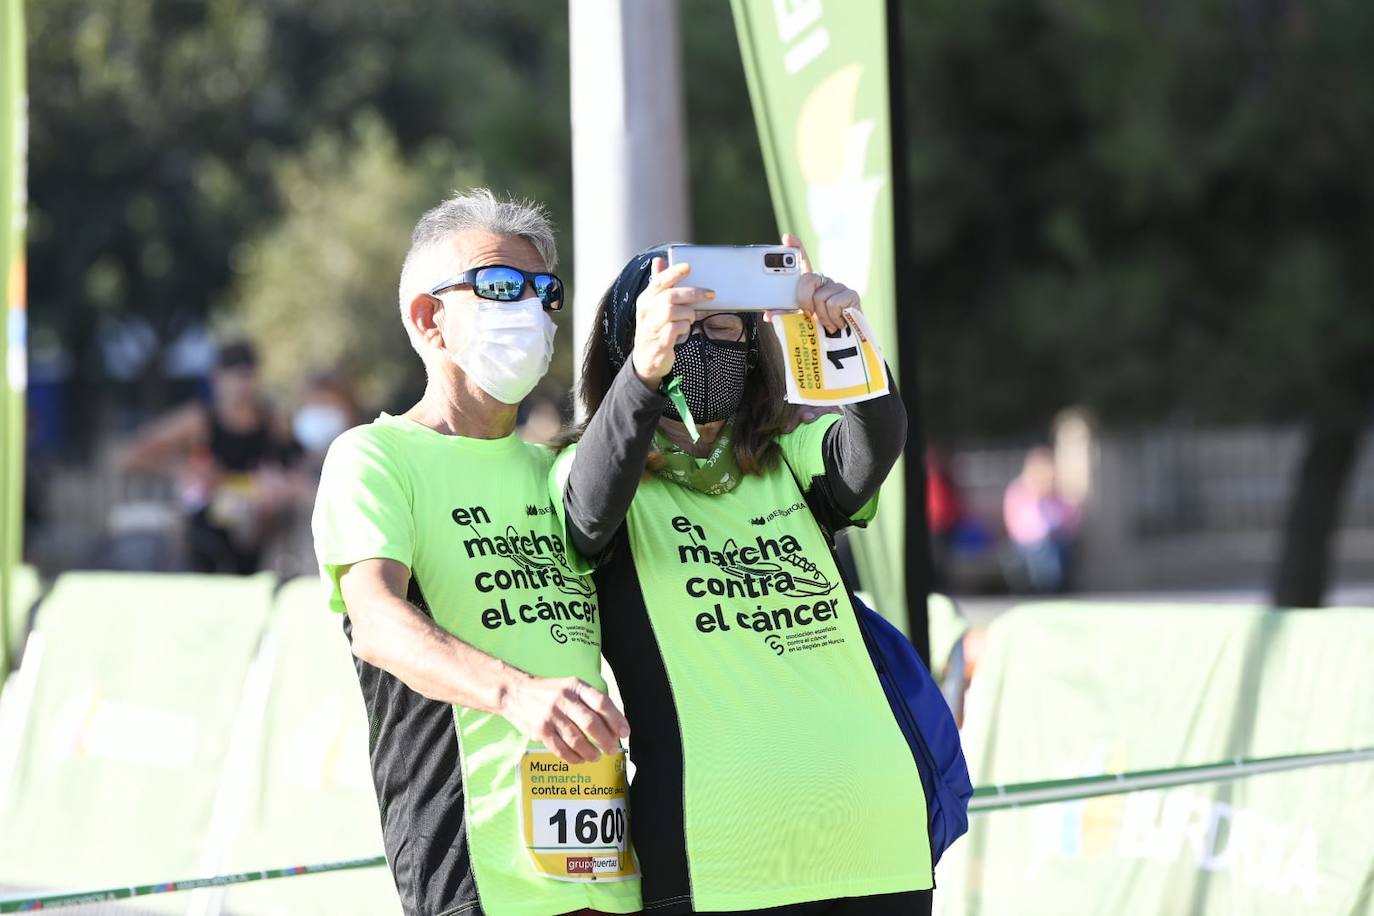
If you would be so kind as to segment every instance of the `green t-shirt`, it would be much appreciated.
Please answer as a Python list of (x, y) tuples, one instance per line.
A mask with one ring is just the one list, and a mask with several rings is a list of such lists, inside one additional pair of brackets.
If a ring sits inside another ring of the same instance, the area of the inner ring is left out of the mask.
[[(370, 558), (389, 558), (405, 565), (436, 624), (472, 646), (532, 674), (547, 677), (577, 676), (603, 691), (606, 686), (600, 674), (600, 616), (593, 582), (569, 569), (563, 540), (546, 492), (552, 453), (512, 436), (483, 440), (444, 435), (407, 419), (384, 414), (373, 423), (350, 430), (333, 443), (323, 469), (313, 521), (316, 550), (334, 611), (347, 610), (338, 586), (338, 575), (349, 565)], [(531, 744), (501, 716), (459, 706), (450, 708), (462, 769), (461, 790), (426, 799), (403, 783), (392, 797), (382, 797), (384, 779), (377, 766), (400, 767), (396, 758), (438, 753), (430, 737), (406, 732), (409, 716), (391, 713), (397, 721), (384, 721), (396, 704), (379, 703), (369, 711), (374, 734), (385, 733), (392, 747), (372, 751), (385, 828), (394, 823), (402, 834), (409, 818), (386, 817), (388, 808), (399, 805), (431, 806), (415, 812), (414, 822), (436, 823), (447, 814), (432, 807), (455, 806), (452, 817), (464, 817), (471, 869), (482, 908), (491, 913), (548, 916), (588, 907), (614, 913), (636, 912), (640, 905), (638, 881), (575, 883), (539, 877), (531, 867), (521, 834), (518, 777), (520, 758)], [(424, 836), (387, 837), (389, 858), (395, 845), (424, 843)], [(441, 901), (451, 909), (470, 901)]]
[[(785, 461), (768, 473), (745, 475), (731, 492), (712, 497), (654, 476), (641, 480), (627, 517), (627, 536), (644, 608), (604, 605), (605, 649), (625, 697), (672, 695), (681, 747), (682, 824), (692, 904), (699, 910), (755, 909), (811, 900), (922, 890), (933, 886), (925, 801), (918, 770), (878, 680), (831, 552), (802, 494), (824, 470), (821, 441), (838, 416), (829, 416), (779, 438)], [(668, 686), (634, 683), (654, 666), (619, 664), (621, 657), (660, 652)], [(635, 839), (642, 864), (661, 859), (644, 850), (648, 842), (673, 850), (675, 838), (655, 836), (661, 825), (636, 822)], [(652, 634), (636, 638), (646, 645), (622, 645), (617, 627), (631, 628), (626, 613), (647, 613)], [(551, 477), (551, 490), (561, 496), (576, 452), (561, 454)], [(652, 726), (634, 720), (631, 746), (640, 779), (648, 767), (633, 742)], [(853, 517), (864, 523), (876, 513), (876, 497)], [(656, 876), (645, 871), (646, 908)], [(671, 784), (671, 778), (656, 774), (654, 785)]]

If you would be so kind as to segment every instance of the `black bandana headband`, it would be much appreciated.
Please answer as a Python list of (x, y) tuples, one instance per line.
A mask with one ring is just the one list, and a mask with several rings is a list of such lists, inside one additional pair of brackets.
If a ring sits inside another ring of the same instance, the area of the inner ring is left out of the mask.
[(633, 345), (636, 317), (636, 302), (639, 295), (647, 286), (652, 275), (652, 262), (655, 257), (667, 257), (665, 245), (656, 245), (633, 256), (625, 266), (611, 286), (607, 306), (603, 314), (602, 331), (606, 344), (613, 374), (617, 374), (629, 358)]

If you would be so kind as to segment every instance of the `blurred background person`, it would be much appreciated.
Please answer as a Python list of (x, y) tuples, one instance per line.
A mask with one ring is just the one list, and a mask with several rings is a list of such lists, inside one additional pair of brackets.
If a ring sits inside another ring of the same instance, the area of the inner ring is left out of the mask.
[(953, 590), (990, 590), (988, 583), (1000, 583), (1006, 575), (998, 558), (997, 536), (987, 518), (987, 507), (976, 505), (976, 500), (970, 499), (954, 466), (953, 458), (941, 445), (930, 445), (925, 452), (927, 520), (931, 538), (932, 570), (932, 589), (937, 592), (949, 592)]
[(1031, 449), (1027, 454), (1021, 474), (1008, 485), (1003, 498), (1004, 525), (1018, 560), (1015, 573), (1008, 575), (1014, 586), (1020, 585), (1032, 593), (1055, 593), (1064, 591), (1068, 588), (1072, 542), (1076, 534), (1080, 516), (1078, 507), (1066, 500), (1059, 490), (1053, 451), (1042, 446)]
[(324, 460), (330, 445), (339, 435), (363, 421), (351, 376), (342, 371), (316, 373), (308, 379), (299, 393), (290, 421), (291, 435), (299, 451), (298, 459), (287, 468), (285, 478), (287, 492), (278, 534), (266, 546), (260, 565), (284, 577), (317, 575), (310, 518)]
[(932, 584), (935, 589), (942, 590), (948, 587), (948, 555), (955, 530), (965, 515), (964, 502), (958, 486), (949, 469), (946, 458), (940, 449), (932, 445), (927, 448), (925, 457), (926, 475), (926, 505), (932, 552)]
[(560, 437), (564, 424), (564, 418), (558, 402), (552, 395), (543, 391), (535, 391), (521, 404), (517, 421), (517, 429), (522, 439), (528, 443), (544, 445), (551, 445)]
[(189, 403), (156, 420), (135, 435), (116, 458), (121, 470), (164, 473), (177, 477), (181, 504), (186, 516), (187, 567), (196, 572), (250, 574), (260, 569), (263, 548), (297, 489), (288, 478), (285, 470), (300, 451), (260, 391), (255, 348), (245, 340), (224, 344), (217, 355), (210, 401)]
[(309, 379), (301, 393), (299, 403), (292, 415), (291, 424), (292, 437), (301, 450), (301, 467), (310, 473), (311, 479), (310, 497), (313, 502), (313, 484), (318, 481), (319, 470), (329, 446), (337, 436), (360, 422), (359, 408), (350, 379), (342, 372), (320, 373)]

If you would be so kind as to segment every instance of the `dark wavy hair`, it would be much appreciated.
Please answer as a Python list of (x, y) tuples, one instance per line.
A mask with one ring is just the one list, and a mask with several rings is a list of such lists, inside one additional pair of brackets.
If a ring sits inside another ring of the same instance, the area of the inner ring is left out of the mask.
[[(733, 420), (734, 433), (733, 452), (742, 473), (761, 473), (775, 468), (782, 455), (776, 438), (786, 430), (790, 407), (785, 400), (786, 391), (780, 351), (773, 335), (759, 327), (756, 354), (745, 380), (743, 396)], [(580, 398), (589, 421), (600, 407), (616, 375), (608, 343), (602, 330), (606, 325), (606, 312), (611, 303), (613, 289), (608, 289), (601, 299), (584, 352), (580, 388)], [(662, 456), (655, 450), (650, 453), (646, 470), (655, 471), (662, 465)], [(573, 437), (580, 437), (580, 428)]]

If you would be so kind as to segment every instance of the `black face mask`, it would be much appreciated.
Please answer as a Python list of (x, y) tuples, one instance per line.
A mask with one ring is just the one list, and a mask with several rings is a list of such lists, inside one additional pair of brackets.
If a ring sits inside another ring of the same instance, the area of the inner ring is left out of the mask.
[[(749, 343), (716, 341), (696, 333), (675, 348), (675, 364), (672, 372), (679, 380), (682, 393), (695, 422), (704, 423), (728, 420), (733, 417), (741, 402), (749, 369)], [(663, 412), (666, 417), (681, 420), (678, 409), (670, 402)]]

